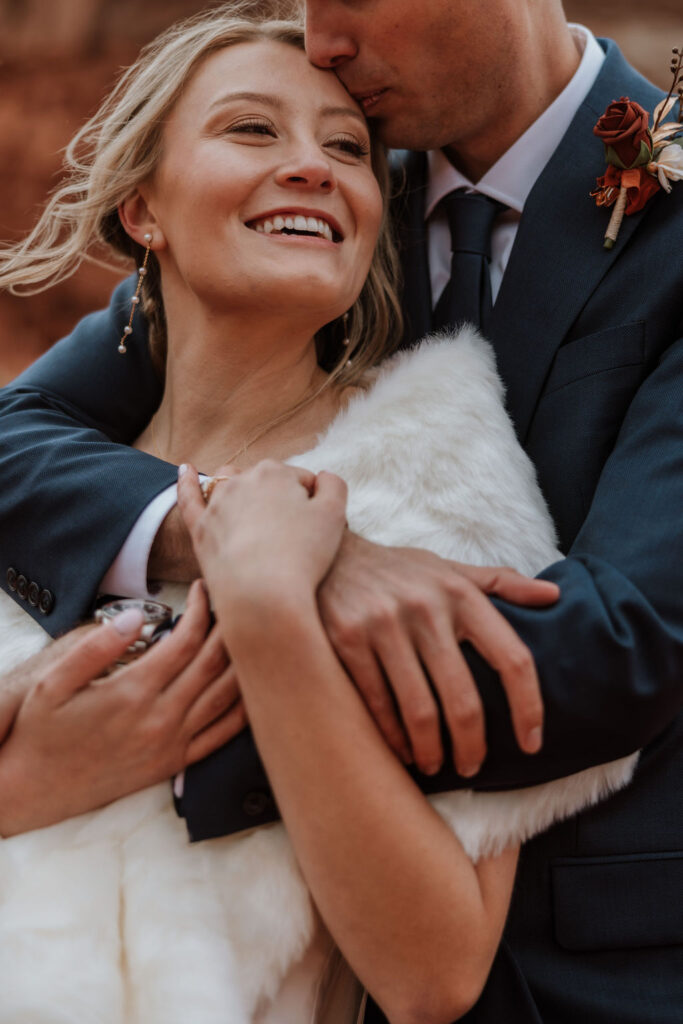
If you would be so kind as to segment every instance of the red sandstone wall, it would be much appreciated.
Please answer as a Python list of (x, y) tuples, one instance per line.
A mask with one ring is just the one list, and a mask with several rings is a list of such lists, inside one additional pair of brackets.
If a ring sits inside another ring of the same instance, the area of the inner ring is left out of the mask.
[[(180, 15), (194, 12), (204, 5), (188, 0), (37, 0), (0, 0), (0, 239), (18, 238), (29, 229), (47, 192), (55, 183), (60, 163), (60, 152), (81, 122), (91, 113), (114, 79), (117, 69), (132, 59), (140, 45)], [(61, 336), (86, 312), (104, 305), (117, 277), (86, 265), (71, 280), (42, 295), (23, 300), (0, 293), (0, 384), (5, 383)], [(683, 43), (681, 0), (653, 0), (645, 7), (637, 0), (567, 0), (565, 7), (569, 17), (589, 25), (595, 32), (615, 37), (633, 62), (651, 78), (665, 83), (670, 47)]]

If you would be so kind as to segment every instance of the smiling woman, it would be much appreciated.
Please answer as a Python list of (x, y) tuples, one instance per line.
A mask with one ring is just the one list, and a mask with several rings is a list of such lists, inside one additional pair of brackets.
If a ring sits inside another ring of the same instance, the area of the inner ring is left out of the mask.
[[(147, 234), (160, 273), (167, 340), (165, 395), (157, 415), (137, 443), (176, 463), (190, 461), (212, 470), (257, 431), (266, 440), (262, 427), (284, 417), (282, 440), (290, 449), (306, 451), (343, 394), (320, 364), (314, 338), (325, 325), (343, 317), (357, 303), (373, 259), (383, 215), (383, 202), (372, 166), (368, 126), (334, 75), (311, 67), (304, 54), (277, 40), (242, 42), (210, 55), (195, 73), (165, 123), (161, 139), (161, 158), (155, 170), (118, 207), (127, 234), (142, 246)], [(349, 384), (347, 362), (357, 344), (338, 354), (337, 374)], [(267, 451), (279, 452), (280, 439), (276, 428), (268, 429)], [(364, 337), (355, 376), (368, 364)], [(245, 412), (244, 380), (248, 380), (252, 398)], [(363, 313), (352, 310), (351, 319), (363, 324)], [(254, 439), (250, 457), (261, 451)], [(205, 396), (198, 414), (196, 395)]]

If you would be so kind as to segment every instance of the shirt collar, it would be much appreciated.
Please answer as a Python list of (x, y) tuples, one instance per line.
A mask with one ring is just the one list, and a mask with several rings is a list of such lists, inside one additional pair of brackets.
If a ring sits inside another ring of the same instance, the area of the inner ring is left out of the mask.
[(596, 81), (606, 55), (592, 33), (584, 26), (572, 24), (570, 29), (582, 56), (578, 69), (566, 87), (547, 109), (499, 159), (475, 185), (453, 166), (441, 150), (430, 151), (427, 155), (429, 169), (425, 219), (429, 218), (442, 198), (455, 189), (463, 188), (476, 191), (501, 202), (520, 214), (534, 184), (555, 151), (579, 108)]

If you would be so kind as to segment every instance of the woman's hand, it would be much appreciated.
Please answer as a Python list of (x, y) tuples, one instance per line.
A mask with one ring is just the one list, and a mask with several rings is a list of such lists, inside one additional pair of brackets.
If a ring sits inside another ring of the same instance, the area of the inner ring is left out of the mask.
[(248, 602), (294, 601), (298, 593), (313, 593), (328, 571), (340, 546), (345, 526), (346, 486), (340, 478), (328, 473), (316, 474), (266, 459), (250, 470), (235, 474), (215, 487), (209, 505), (205, 502), (193, 467), (181, 467), (178, 489), (178, 504), (191, 536), (197, 557), (217, 609)]
[(6, 742), (0, 749), (0, 835), (6, 836), (48, 825), (100, 806), (169, 777), (223, 745), (246, 726), (246, 718), (235, 675), (216, 627), (207, 634), (210, 622), (207, 597), (200, 582), (190, 590), (186, 611), (176, 628), (141, 657), (103, 679), (97, 679), (139, 635), (143, 619), (127, 612), (108, 623), (78, 631), (68, 642), (58, 642), (28, 663), (30, 686)]

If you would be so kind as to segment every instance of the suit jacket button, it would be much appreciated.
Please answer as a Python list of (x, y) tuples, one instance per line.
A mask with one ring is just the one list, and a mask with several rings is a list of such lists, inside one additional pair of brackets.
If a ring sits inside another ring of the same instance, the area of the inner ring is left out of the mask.
[(32, 607), (37, 608), (39, 603), (40, 593), (40, 586), (35, 581), (31, 581), (28, 588), (28, 602)]
[(29, 582), (23, 574), (17, 576), (16, 585), (16, 591), (19, 597), (23, 600), (27, 599), (28, 586)]
[(38, 601), (38, 610), (43, 614), (49, 614), (52, 610), (54, 606), (54, 595), (47, 589), (43, 589), (40, 593)]
[(15, 592), (17, 588), (17, 580), (18, 576), (17, 571), (12, 567), (8, 567), (6, 574), (6, 578), (9, 589), (13, 592)]
[(246, 815), (250, 817), (256, 817), (262, 815), (270, 804), (270, 797), (266, 792), (260, 791), (255, 791), (247, 794), (244, 799), (243, 804), (243, 809)]

